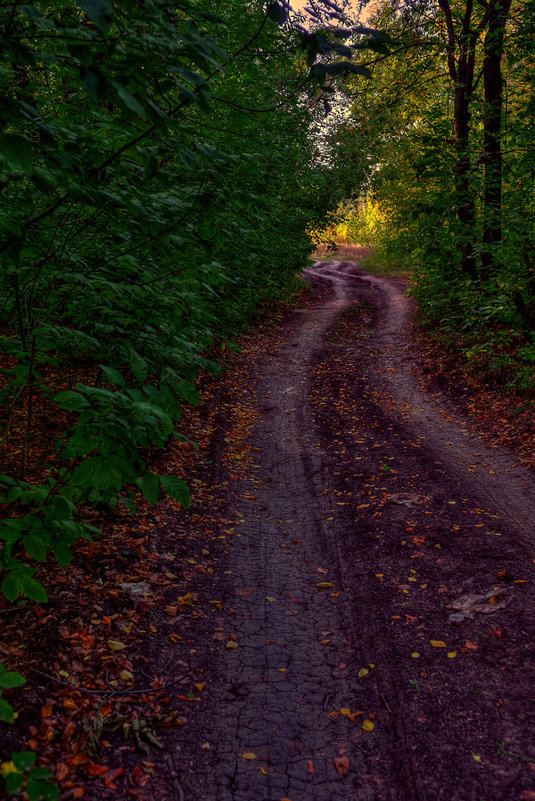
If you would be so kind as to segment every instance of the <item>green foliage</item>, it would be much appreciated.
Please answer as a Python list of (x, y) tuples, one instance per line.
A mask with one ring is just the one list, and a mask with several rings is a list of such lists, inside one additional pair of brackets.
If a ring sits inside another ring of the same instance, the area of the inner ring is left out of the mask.
[[(533, 127), (535, 62), (533, 48), (534, 2), (513, 3), (505, 34), (502, 68), (507, 83), (500, 139), (503, 156), (502, 196), (498, 208), (489, 204), (488, 156), (484, 134), (489, 112), (484, 93), (484, 10), (472, 5), (472, 27), (483, 24), (481, 35), (474, 40), (476, 76), (469, 100), (470, 121), (468, 141), (460, 147), (454, 123), (457, 87), (449, 74), (446, 21), (438, 2), (424, 8), (383, 0), (369, 21), (374, 27), (387, 29), (391, 39), (390, 56), (372, 62), (373, 82), (356, 76), (345, 81), (343, 100), (346, 113), (329, 131), (331, 146), (338, 146), (343, 159), (329, 154), (328, 169), (335, 168), (336, 184), (352, 202), (352, 208), (337, 223), (345, 225), (347, 239), (372, 248), (372, 262), (387, 270), (411, 275), (411, 290), (417, 301), (421, 320), (431, 336), (445, 337), (464, 355), (468, 368), (494, 385), (504, 385), (531, 395), (535, 392), (531, 355), (535, 338), (535, 201)], [(485, 236), (493, 216), (501, 222), (501, 236), (490, 242)], [(453, 3), (453, 23), (456, 27), (469, 5)], [(473, 220), (460, 220), (459, 207), (473, 204)], [(466, 251), (474, 254), (474, 270), (469, 274), (466, 268)], [(462, 148), (467, 161), (459, 162)], [(356, 156), (350, 159), (351, 142)]]
[[(318, 205), (309, 128), (310, 111), (302, 92), (317, 100), (333, 92), (332, 77), (353, 73), (368, 75), (368, 67), (353, 64), (352, 54), (388, 45), (377, 32), (357, 31), (350, 48), (347, 31), (291, 29), (286, 3), (251, 1), (243, 8), (231, 0), (218, 0), (215, 15), (199, 0), (132, 2), (128, 0), (81, 0), (77, 2), (39, 1), (30, 5), (12, 4), (0, 10), (3, 48), (0, 55), (0, 365), (0, 406), (3, 428), (0, 432), (0, 502), (7, 512), (0, 528), (1, 591), (12, 602), (21, 595), (46, 603), (46, 593), (35, 577), (34, 562), (46, 563), (50, 556), (67, 566), (76, 540), (99, 533), (84, 522), (84, 510), (91, 505), (136, 509), (136, 491), (152, 505), (165, 493), (186, 506), (190, 499), (184, 481), (147, 470), (147, 453), (178, 436), (182, 405), (198, 403), (196, 380), (200, 373), (219, 369), (209, 356), (221, 343), (232, 339), (258, 309), (291, 293), (312, 246), (305, 231), (311, 209)], [(35, 471), (32, 447), (48, 417), (64, 423), (47, 455), (46, 469)]]
[(1, 697), (1, 690), (15, 688), (21, 686), (26, 682), (23, 676), (17, 672), (13, 671), (7, 671), (1, 662), (0, 664), (0, 720), (11, 723), (15, 718), (13, 707), (5, 699)]
[(19, 794), (23, 788), (30, 801), (56, 801), (59, 796), (59, 787), (54, 783), (52, 775), (48, 769), (43, 767), (35, 767), (36, 754), (32, 751), (23, 751), (12, 754), (11, 762), (0, 765), (5, 782), (5, 788), (9, 796)]
[[(43, 603), (47, 597), (28, 559), (45, 563), (51, 553), (61, 565), (68, 565), (76, 539), (94, 536), (97, 530), (83, 522), (83, 509), (89, 505), (125, 505), (134, 512), (137, 488), (151, 505), (163, 492), (187, 506), (190, 496), (183, 480), (146, 470), (145, 454), (177, 435), (182, 403), (197, 404), (196, 378), (200, 372), (218, 370), (209, 355), (219, 342), (232, 338), (258, 306), (289, 291), (310, 247), (305, 232), (305, 215), (295, 201), (306, 189), (306, 118), (294, 94), (299, 82), (279, 3), (271, 4), (267, 25), (262, 2), (251, 3), (245, 16), (230, 2), (219, 2), (217, 15), (207, 12), (197, 0), (181, 0), (172, 9), (162, 2), (132, 4), (129, 0), (81, 0), (79, 4), (52, 2), (10, 6), (0, 13), (4, 47), (0, 63), (0, 301), (3, 309), (0, 342), (3, 378), (0, 399), (4, 411), (0, 445), (5, 458), (12, 440), (24, 430), (22, 458), (0, 477), (0, 501), (8, 512), (0, 525), (2, 592), (12, 602), (22, 595)], [(35, 431), (34, 404), (69, 421), (67, 430), (58, 435), (41, 483), (27, 479), (27, 463)], [(281, 104), (276, 114), (254, 114), (256, 108)], [(263, 49), (283, 51), (266, 67)]]

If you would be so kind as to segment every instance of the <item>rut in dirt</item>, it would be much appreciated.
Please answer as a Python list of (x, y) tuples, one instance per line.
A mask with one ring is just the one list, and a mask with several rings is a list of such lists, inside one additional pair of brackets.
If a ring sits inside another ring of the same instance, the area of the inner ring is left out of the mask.
[[(532, 607), (534, 486), (509, 456), (488, 450), (444, 398), (428, 398), (413, 375), (405, 328), (410, 310), (401, 283), (363, 273), (354, 263), (320, 262), (309, 273), (311, 281), (327, 283), (332, 292), (319, 308), (296, 310), (283, 332), (283, 343), (266, 360), (253, 391), (258, 414), (252, 440), (256, 460), (248, 478), (230, 485), (237, 528), (227, 574), (225, 606), (232, 608), (232, 637), (221, 652), (197, 744), (178, 746), (174, 758), (187, 796), (208, 801), (399, 801), (424, 800), (495, 801), (518, 798), (535, 787), (533, 721), (533, 625), (528, 606)], [(348, 311), (358, 315), (358, 325), (346, 338), (340, 325)], [(490, 611), (481, 599), (489, 589), (499, 588)], [(516, 689), (511, 688), (511, 669), (516, 668)], [(463, 618), (455, 626), (449, 618), (455, 612)]]

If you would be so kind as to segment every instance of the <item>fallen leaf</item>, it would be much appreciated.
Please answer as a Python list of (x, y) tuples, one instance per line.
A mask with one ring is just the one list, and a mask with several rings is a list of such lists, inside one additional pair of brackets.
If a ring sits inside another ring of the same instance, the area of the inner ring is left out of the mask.
[(416, 659), (420, 657), (420, 653), (418, 652), (412, 652), (411, 655), (411, 657)]
[(465, 647), (468, 649), (473, 650), (477, 650), (478, 648), (478, 646), (476, 644), (469, 640), (466, 640), (465, 643)]
[(88, 773), (92, 776), (100, 776), (107, 773), (109, 770), (109, 766), (94, 764), (90, 764), (87, 768)]
[(361, 678), (367, 675), (368, 675), (369, 671), (368, 668), (361, 668), (358, 673), (358, 677)]
[(169, 616), (176, 617), (178, 613), (178, 607), (176, 606), (167, 606), (163, 609)]
[(229, 649), (234, 649), (239, 647), (237, 642), (232, 640), (229, 640), (226, 644), (226, 648)]
[(195, 684), (194, 686), (198, 692), (202, 692), (206, 685), (206, 681)]
[(113, 651), (118, 651), (123, 650), (126, 646), (125, 644), (119, 641), (113, 640), (108, 640), (107, 644), (109, 648)]
[(334, 584), (330, 582), (321, 582), (316, 584), (316, 587), (320, 589), (328, 589), (334, 587)]
[(438, 648), (445, 648), (447, 647), (445, 642), (441, 640), (430, 640), (430, 643), (433, 647)]
[(480, 755), (478, 755), (472, 754), (474, 760), (477, 762), (481, 763), (482, 759)]
[(368, 719), (365, 719), (362, 726), (363, 730), (368, 731), (373, 731), (375, 727), (375, 725), (372, 720)]
[(308, 772), (309, 774), (313, 774), (314, 772), (314, 767), (313, 762), (312, 760), (308, 760)]
[(340, 757), (335, 757), (333, 760), (335, 767), (337, 771), (340, 776), (344, 776), (348, 773), (350, 765), (349, 760), (347, 756), (342, 756)]
[(246, 752), (241, 755), (241, 757), (244, 759), (249, 760), (253, 760), (257, 759), (257, 755), (251, 752)]
[(12, 773), (22, 773), (16, 767), (13, 761), (5, 762), (0, 764), (0, 775), (5, 777)]
[(270, 596), (266, 596), (266, 600), (267, 600), (272, 603), (276, 602), (278, 600), (274, 597)]
[(448, 652), (447, 656), (450, 658), (455, 658), (457, 654), (457, 652), (455, 651), (450, 651), (452, 652)]

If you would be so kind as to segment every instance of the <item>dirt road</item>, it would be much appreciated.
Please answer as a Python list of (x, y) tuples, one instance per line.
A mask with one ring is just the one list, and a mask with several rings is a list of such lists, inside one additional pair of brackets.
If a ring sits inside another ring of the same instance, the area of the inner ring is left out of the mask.
[(295, 311), (268, 352), (261, 354), (248, 391), (256, 419), (251, 436), (253, 460), (243, 475), (232, 477), (222, 462), (215, 479), (225, 490), (225, 520), (220, 527), (229, 554), (213, 584), (209, 622), (219, 643), (206, 678), (208, 686), (186, 730), (171, 743), (168, 779), (170, 797), (195, 801), (437, 801), (528, 801), (535, 798), (535, 671), (534, 626), (535, 492), (533, 479), (509, 455), (488, 449), (446, 397), (430, 394), (418, 376), (407, 329), (410, 307), (401, 282), (364, 273), (353, 262), (319, 262), (307, 274), (314, 287), (327, 289), (315, 306)]

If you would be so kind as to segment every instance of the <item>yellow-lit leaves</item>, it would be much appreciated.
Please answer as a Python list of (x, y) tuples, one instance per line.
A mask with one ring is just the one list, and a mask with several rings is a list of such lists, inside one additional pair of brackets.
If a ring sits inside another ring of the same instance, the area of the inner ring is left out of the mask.
[(447, 647), (445, 642), (441, 640), (430, 640), (430, 644), (435, 648), (445, 648)]

